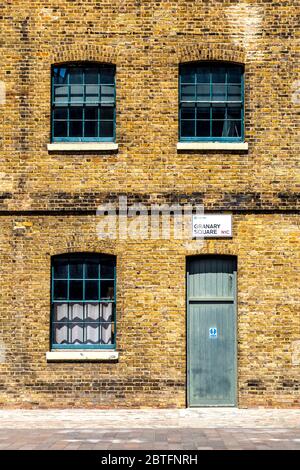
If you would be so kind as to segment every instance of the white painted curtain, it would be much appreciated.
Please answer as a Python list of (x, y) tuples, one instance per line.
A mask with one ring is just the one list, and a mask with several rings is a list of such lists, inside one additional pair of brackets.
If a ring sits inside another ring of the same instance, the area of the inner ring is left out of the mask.
[[(113, 340), (112, 336), (113, 326), (113, 307), (112, 303), (62, 303), (55, 306), (56, 312), (55, 318), (58, 323), (55, 324), (55, 344), (72, 344), (76, 345), (81, 344), (89, 345), (98, 344), (112, 344)], [(66, 324), (67, 319), (70, 323)]]

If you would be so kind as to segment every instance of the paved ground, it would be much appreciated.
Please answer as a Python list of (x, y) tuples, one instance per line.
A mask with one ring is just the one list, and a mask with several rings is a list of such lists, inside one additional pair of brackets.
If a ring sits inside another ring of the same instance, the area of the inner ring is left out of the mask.
[(216, 408), (212, 409), (162, 410), (46, 410), (0, 410), (0, 449), (97, 449), (108, 450), (119, 449), (166, 450), (181, 449), (185, 450), (220, 449), (300, 449), (300, 410), (267, 410), (259, 409), (241, 410), (229, 408)]

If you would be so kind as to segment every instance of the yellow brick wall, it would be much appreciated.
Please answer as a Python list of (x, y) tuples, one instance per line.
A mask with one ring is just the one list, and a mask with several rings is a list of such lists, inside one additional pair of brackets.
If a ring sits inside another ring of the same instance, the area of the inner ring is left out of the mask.
[[(12, 0), (0, 5), (0, 90), (5, 91), (0, 100), (0, 287), (0, 403), (4, 406), (162, 406), (186, 406), (185, 275), (186, 256), (199, 253), (232, 254), (238, 256), (238, 349), (239, 406), (299, 406), (300, 366), (292, 363), (293, 343), (300, 339), (299, 283), (299, 102), (299, 49), (297, 16), (298, 8), (295, 0), (279, 1), (126, 1)], [(118, 266), (118, 343), (121, 358), (117, 364), (47, 364), (45, 354), (49, 347), (50, 295), (50, 255), (71, 251), (93, 251), (116, 254)], [(228, 60), (245, 64), (245, 139), (249, 144), (249, 152), (177, 152), (178, 128), (178, 63), (192, 60)], [(116, 67), (118, 153), (49, 153), (46, 146), (50, 141), (50, 71), (52, 63), (87, 60), (115, 63)], [(129, 202), (203, 203), (206, 211), (234, 211), (234, 237), (229, 240), (208, 240), (201, 250), (174, 240), (101, 241), (97, 237), (95, 211), (99, 203), (117, 200), (119, 194), (127, 194)]]

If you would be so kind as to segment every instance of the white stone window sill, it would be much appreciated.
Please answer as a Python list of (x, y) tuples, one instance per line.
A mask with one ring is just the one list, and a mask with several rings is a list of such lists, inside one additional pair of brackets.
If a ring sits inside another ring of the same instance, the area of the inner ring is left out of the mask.
[(248, 143), (244, 142), (177, 142), (177, 150), (248, 150)]
[(47, 150), (50, 151), (80, 151), (78, 152), (85, 151), (114, 151), (118, 150), (118, 144), (111, 142), (73, 142), (75, 143), (69, 142), (58, 142), (54, 143), (47, 144)]
[(60, 361), (97, 361), (101, 360), (110, 361), (114, 361), (118, 360), (119, 353), (113, 350), (92, 351), (74, 350), (71, 351), (67, 350), (55, 350), (46, 353), (46, 357), (47, 361), (59, 362)]

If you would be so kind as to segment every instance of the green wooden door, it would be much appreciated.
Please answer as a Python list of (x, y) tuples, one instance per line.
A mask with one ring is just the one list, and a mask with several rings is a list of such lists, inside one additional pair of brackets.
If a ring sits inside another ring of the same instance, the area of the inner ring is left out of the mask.
[(188, 332), (187, 338), (188, 346), (188, 406), (234, 406), (236, 402), (236, 297), (236, 259), (232, 257), (218, 256), (220, 257), (197, 257), (188, 261), (187, 270), (187, 298)]

